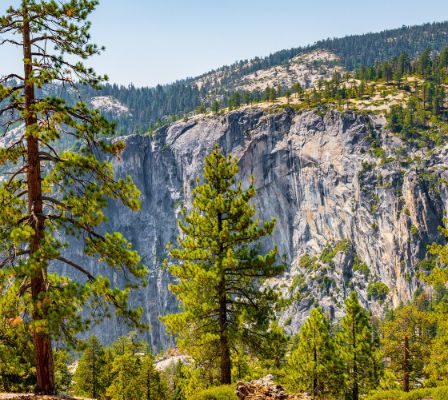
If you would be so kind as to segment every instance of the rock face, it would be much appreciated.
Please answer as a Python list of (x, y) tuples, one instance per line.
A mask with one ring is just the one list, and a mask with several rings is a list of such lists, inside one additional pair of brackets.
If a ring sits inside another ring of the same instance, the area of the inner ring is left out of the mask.
[[(108, 210), (110, 221), (108, 228), (121, 231), (132, 241), (150, 268), (149, 285), (132, 298), (132, 304), (144, 306), (146, 320), (152, 325), (148, 337), (155, 348), (167, 347), (170, 343), (158, 316), (176, 310), (176, 301), (167, 289), (170, 277), (161, 264), (166, 255), (165, 245), (177, 237), (176, 220), (183, 205), (189, 206), (195, 178), (201, 175), (204, 158), (216, 143), (238, 159), (241, 178), (246, 185), (253, 175), (257, 191), (256, 204), (260, 220), (276, 217), (277, 223), (274, 234), (267, 244), (277, 244), (280, 255), (284, 255), (289, 271), (269, 284), (279, 287), (292, 303), (280, 318), (290, 332), (296, 331), (306, 317), (312, 304), (319, 303), (337, 318), (345, 297), (354, 288), (367, 306), (380, 314), (383, 302), (396, 305), (411, 298), (416, 288), (415, 269), (428, 243), (439, 238), (437, 227), (441, 225), (448, 194), (441, 183), (447, 159), (447, 148), (442, 148), (429, 155), (408, 152), (401, 142), (384, 128), (384, 121), (375, 117), (330, 111), (323, 115), (313, 111), (296, 112), (291, 110), (269, 111), (254, 108), (236, 111), (220, 116), (208, 116), (174, 124), (149, 136), (133, 136), (126, 138), (127, 148), (115, 166), (119, 175), (131, 175), (142, 193), (142, 212), (133, 213), (111, 204)], [(126, 327), (116, 320), (95, 329), (105, 343), (126, 332)], [(379, 281), (384, 282), (390, 290), (380, 295), (374, 293), (369, 300), (367, 295), (369, 284)], [(122, 282), (117, 274), (112, 280), (118, 285)], [(376, 157), (381, 146), (387, 150)]]

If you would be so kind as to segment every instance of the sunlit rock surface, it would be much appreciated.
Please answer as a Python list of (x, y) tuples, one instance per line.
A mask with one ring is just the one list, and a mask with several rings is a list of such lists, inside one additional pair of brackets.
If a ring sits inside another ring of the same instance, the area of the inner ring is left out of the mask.
[[(290, 334), (298, 330), (313, 304), (320, 304), (337, 319), (346, 295), (353, 289), (357, 290), (363, 302), (376, 313), (381, 313), (385, 304), (397, 305), (402, 301), (409, 300), (416, 289), (415, 267), (424, 253), (426, 245), (439, 237), (437, 228), (442, 222), (447, 196), (444, 186), (437, 183), (441, 177), (448, 178), (444, 170), (447, 160), (447, 148), (438, 149), (430, 156), (408, 152), (399, 157), (395, 155), (402, 143), (384, 128), (385, 122), (377, 117), (332, 111), (322, 114), (312, 111), (268, 111), (255, 108), (231, 112), (224, 115), (198, 117), (160, 129), (151, 136), (132, 136), (126, 138), (127, 148), (115, 165), (118, 175), (131, 175), (142, 193), (142, 212), (134, 213), (112, 204), (107, 211), (110, 219), (108, 229), (119, 230), (131, 240), (150, 268), (149, 285), (131, 298), (133, 305), (144, 306), (144, 319), (152, 325), (148, 337), (155, 348), (166, 347), (172, 343), (158, 317), (176, 310), (176, 301), (167, 288), (170, 278), (162, 263), (166, 255), (166, 243), (174, 241), (178, 233), (176, 223), (182, 206), (189, 206), (195, 178), (202, 172), (204, 158), (216, 143), (238, 159), (241, 179), (247, 185), (252, 175), (257, 191), (256, 204), (260, 220), (277, 218), (275, 233), (265, 244), (278, 246), (280, 255), (285, 255), (288, 272), (271, 282), (293, 301), (280, 317)], [(108, 343), (128, 329), (116, 320), (95, 328), (95, 333)], [(333, 248), (342, 243), (343, 251), (338, 252), (315, 268), (304, 267), (300, 261), (305, 254), (319, 258), (325, 248)], [(391, 291), (384, 300), (367, 299), (368, 284), (382, 280)], [(385, 162), (371, 152), (373, 139), (386, 150), (386, 156), (395, 157)], [(404, 163), (405, 158), (419, 156), (422, 161)], [(369, 271), (353, 270), (354, 265), (365, 264)], [(124, 282), (118, 275), (111, 276), (116, 285)]]

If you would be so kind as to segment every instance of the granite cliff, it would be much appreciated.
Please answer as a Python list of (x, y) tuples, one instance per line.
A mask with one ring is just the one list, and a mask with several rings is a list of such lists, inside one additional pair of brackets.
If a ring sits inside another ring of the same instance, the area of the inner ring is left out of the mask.
[[(418, 286), (416, 275), (417, 264), (424, 255), (426, 245), (439, 238), (438, 227), (442, 222), (448, 199), (448, 194), (443, 184), (448, 156), (448, 146), (429, 152), (409, 148), (387, 130), (381, 117), (345, 112), (294, 111), (288, 108), (275, 110), (249, 108), (215, 116), (204, 116), (176, 123), (157, 131), (151, 136), (126, 136), (127, 147), (115, 168), (119, 175), (131, 175), (142, 192), (142, 211), (134, 214), (110, 204), (108, 214), (110, 219), (109, 228), (121, 231), (133, 242), (150, 268), (149, 286), (132, 296), (133, 305), (143, 305), (145, 320), (151, 324), (149, 339), (155, 348), (167, 347), (171, 342), (157, 317), (176, 309), (176, 301), (167, 289), (170, 278), (162, 263), (166, 255), (165, 245), (177, 237), (176, 220), (183, 206), (188, 207), (196, 177), (201, 175), (203, 158), (216, 143), (239, 160), (240, 176), (245, 184), (253, 175), (257, 191), (256, 204), (260, 219), (277, 218), (276, 229), (270, 241), (277, 245), (288, 266), (287, 274), (269, 283), (279, 288), (290, 302), (280, 319), (290, 333), (297, 331), (313, 303), (319, 303), (337, 318), (345, 296), (352, 289), (357, 290), (363, 302), (377, 314), (381, 313), (385, 305), (396, 305), (411, 298)], [(95, 332), (107, 343), (127, 329), (116, 320), (96, 328)], [(378, 282), (383, 282), (389, 289), (379, 293), (368, 289)], [(120, 283), (120, 277), (114, 276), (114, 283)]]

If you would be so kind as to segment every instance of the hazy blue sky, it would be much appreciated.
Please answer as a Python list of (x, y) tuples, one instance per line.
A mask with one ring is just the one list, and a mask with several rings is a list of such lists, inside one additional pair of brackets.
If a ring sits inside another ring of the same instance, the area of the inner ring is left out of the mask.
[[(278, 50), (310, 44), (320, 39), (374, 31), (427, 22), (448, 20), (448, 0), (442, 0), (313, 0), (102, 0), (92, 17), (93, 26), (92, 35), (95, 42), (106, 46), (106, 52), (90, 63), (101, 73), (108, 73), (112, 82), (152, 86), (158, 83), (166, 83), (189, 76), (194, 76), (237, 60), (267, 55)], [(0, 75), (9, 72), (18, 65), (14, 61), (20, 54), (0, 47)], [(6, 6), (19, 0), (0, 0), (0, 13), (4, 12)]]

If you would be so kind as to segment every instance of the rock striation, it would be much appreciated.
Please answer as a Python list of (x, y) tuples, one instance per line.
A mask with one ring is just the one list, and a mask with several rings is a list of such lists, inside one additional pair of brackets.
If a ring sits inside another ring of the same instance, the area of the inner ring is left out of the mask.
[[(339, 318), (344, 299), (351, 290), (357, 290), (364, 304), (380, 314), (385, 304), (396, 305), (411, 298), (418, 286), (416, 278), (417, 265), (424, 255), (427, 244), (439, 238), (438, 227), (442, 222), (447, 204), (447, 191), (443, 184), (447, 177), (448, 146), (428, 152), (409, 148), (385, 128), (385, 121), (379, 117), (346, 112), (295, 111), (291, 109), (246, 108), (221, 115), (197, 117), (159, 129), (151, 136), (130, 136), (125, 138), (127, 146), (120, 160), (114, 161), (118, 175), (131, 175), (142, 193), (142, 211), (135, 214), (110, 203), (108, 229), (118, 230), (131, 240), (150, 268), (149, 285), (132, 297), (132, 304), (144, 307), (144, 318), (151, 326), (148, 338), (155, 349), (166, 347), (172, 343), (158, 317), (176, 310), (176, 301), (167, 288), (171, 278), (163, 265), (167, 242), (174, 242), (178, 233), (176, 221), (183, 206), (189, 207), (196, 178), (201, 175), (204, 158), (215, 144), (238, 159), (241, 178), (246, 186), (253, 176), (257, 193), (255, 203), (261, 220), (275, 217), (278, 223), (268, 245), (276, 244), (289, 269), (284, 275), (270, 282), (290, 300), (289, 306), (280, 319), (290, 333), (295, 332), (303, 322), (313, 304), (319, 303), (335, 318)], [(128, 329), (119, 321), (111, 321), (94, 331), (107, 343)], [(388, 289), (380, 294), (368, 289), (377, 282), (383, 282)], [(124, 279), (117, 274), (110, 277), (115, 284), (122, 284)], [(80, 250), (75, 246), (74, 253), (81, 257)], [(98, 267), (90, 261), (90, 268)]]

